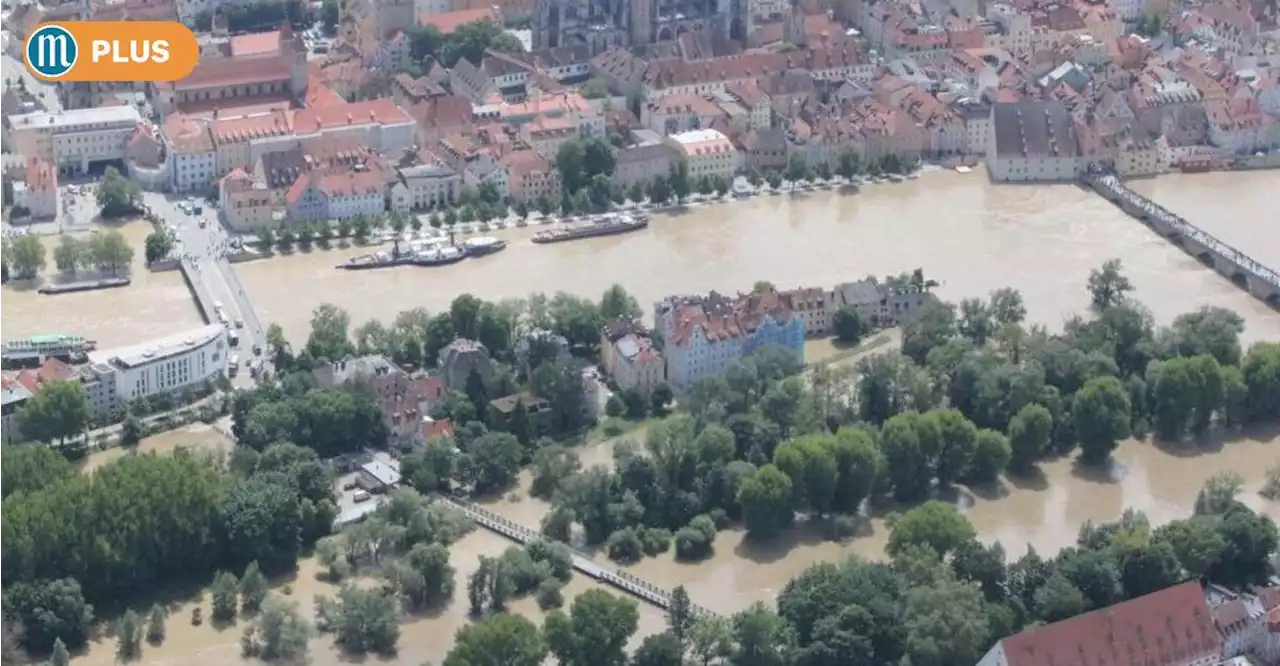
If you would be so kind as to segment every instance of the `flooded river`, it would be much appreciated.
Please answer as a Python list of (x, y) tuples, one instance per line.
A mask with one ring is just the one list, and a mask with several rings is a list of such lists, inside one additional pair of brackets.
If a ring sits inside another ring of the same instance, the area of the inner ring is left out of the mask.
[[(628, 235), (545, 246), (529, 244), (530, 229), (500, 232), (512, 245), (500, 254), (447, 267), (343, 272), (332, 266), (361, 250), (312, 251), (236, 267), (262, 321), (280, 323), (295, 342), (306, 338), (310, 311), (323, 300), (348, 308), (355, 323), (419, 306), (440, 312), (460, 292), (496, 299), (563, 290), (595, 298), (610, 283), (619, 282), (646, 304), (671, 293), (744, 289), (761, 278), (783, 286), (820, 285), (919, 268), (942, 282), (939, 295), (950, 300), (1010, 285), (1023, 291), (1031, 319), (1054, 327), (1087, 308), (1086, 275), (1106, 257), (1121, 256), (1138, 294), (1161, 321), (1210, 303), (1234, 309), (1247, 320), (1246, 340), (1280, 340), (1280, 317), (1101, 199), (1072, 186), (993, 187), (980, 176), (938, 172), (907, 183), (872, 186), (852, 197), (829, 193), (764, 197), (728, 205), (700, 206), (682, 214), (657, 216), (648, 230)], [(1202, 482), (1218, 471), (1235, 471), (1247, 479), (1243, 500), (1280, 519), (1280, 507), (1256, 497), (1266, 469), (1280, 461), (1277, 435), (1265, 432), (1198, 455), (1169, 453), (1141, 441), (1121, 445), (1111, 478), (1083, 475), (1066, 460), (1044, 465), (1041, 478), (1007, 483), (1000, 493), (979, 496), (965, 491), (958, 499), (984, 539), (1001, 541), (1014, 556), (1030, 545), (1049, 553), (1073, 542), (1083, 521), (1115, 519), (1125, 507), (1142, 510), (1159, 523), (1189, 514)], [(837, 559), (848, 552), (879, 558), (888, 532), (881, 520), (871, 520), (859, 536), (842, 544), (823, 541), (818, 530), (795, 529), (790, 542), (763, 549), (744, 545), (740, 531), (722, 532), (711, 560), (693, 565), (677, 564), (670, 554), (634, 565), (633, 572), (662, 586), (686, 585), (696, 602), (728, 613), (756, 600), (771, 600), (791, 577), (816, 561)], [(78, 296), (42, 297), (5, 288), (5, 338), (54, 330), (82, 333), (110, 345), (198, 322), (179, 275), (138, 272), (135, 287)], [(1280, 183), (1280, 172), (1175, 176), (1137, 183), (1138, 189), (1272, 266), (1280, 264), (1280, 227), (1262, 222)], [(441, 660), (465, 618), (465, 581), (480, 555), (498, 555), (508, 543), (478, 530), (451, 549), (459, 583), (455, 602), (437, 616), (412, 619), (404, 625), (397, 664)], [(190, 602), (175, 606), (164, 646), (144, 648), (141, 665), (203, 666), (238, 662), (241, 630), (190, 626)], [(535, 526), (547, 507), (520, 490), (490, 504), (490, 508), (521, 522)], [(314, 594), (333, 591), (315, 578), (315, 563), (304, 560), (291, 594), (310, 613)], [(312, 662), (318, 666), (346, 663), (325, 636), (312, 644)], [(105, 666), (114, 663), (114, 641), (108, 638), (74, 663)], [(164, 451), (184, 442), (215, 436), (193, 431), (142, 445)], [(586, 464), (609, 464), (612, 444), (604, 443), (581, 451)], [(640, 637), (662, 629), (660, 613), (642, 604)], [(531, 599), (515, 603), (514, 610), (541, 618)], [(569, 592), (580, 592), (592, 584), (576, 576)], [(122, 453), (96, 453), (90, 467)], [(142, 234), (133, 233), (140, 255)]]
[[(50, 296), (37, 293), (36, 286), (29, 283), (11, 283), (3, 287), (3, 334), (5, 340), (18, 339), (37, 334), (56, 333), (76, 334), (98, 342), (100, 348), (122, 346), (191, 329), (203, 323), (181, 274), (177, 272), (152, 273), (145, 268), (145, 239), (152, 229), (146, 221), (136, 220), (119, 227), (134, 252), (131, 274), (132, 284), (127, 287)], [(47, 248), (45, 276), (52, 278), (56, 272), (52, 253), (58, 242), (58, 236), (46, 236), (41, 238)], [(73, 234), (83, 238), (89, 234)]]
[[(542, 246), (529, 243), (532, 228), (501, 232), (511, 245), (499, 254), (446, 267), (389, 269), (354, 272), (335, 270), (337, 262), (362, 250), (313, 251), (236, 267), (262, 321), (280, 323), (293, 341), (305, 339), (311, 310), (323, 299), (347, 308), (355, 325), (374, 317), (389, 321), (399, 311), (419, 306), (438, 312), (464, 291), (489, 299), (521, 297), (532, 291), (567, 291), (595, 298), (613, 281), (635, 294), (644, 307), (669, 294), (749, 288), (757, 280), (770, 280), (782, 288), (804, 285), (829, 286), (871, 274), (898, 273), (920, 267), (943, 284), (938, 293), (948, 299), (984, 294), (1003, 285), (1021, 288), (1032, 320), (1054, 327), (1087, 307), (1086, 275), (1107, 257), (1122, 257), (1138, 295), (1162, 321), (1210, 302), (1237, 310), (1248, 321), (1247, 339), (1280, 339), (1280, 317), (1103, 200), (1073, 185), (994, 186), (980, 175), (938, 171), (905, 183), (868, 186), (855, 196), (827, 192), (763, 197), (731, 204), (698, 206), (678, 215), (657, 215), (647, 230), (625, 235)], [(1178, 192), (1191, 201), (1262, 200), (1280, 184), (1280, 172), (1230, 174), (1231, 182), (1182, 180)], [(1263, 228), (1259, 211), (1253, 244), (1280, 247), (1280, 227)], [(1238, 218), (1236, 209), (1221, 207), (1218, 215), (1229, 224)]]

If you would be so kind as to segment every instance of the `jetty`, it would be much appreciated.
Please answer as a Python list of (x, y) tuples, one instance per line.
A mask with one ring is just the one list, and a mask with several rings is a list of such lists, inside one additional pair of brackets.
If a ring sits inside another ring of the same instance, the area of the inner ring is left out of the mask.
[(1129, 188), (1111, 171), (1093, 164), (1082, 177), (1084, 184), (1131, 216), (1141, 221), (1184, 251), (1249, 293), (1274, 308), (1280, 309), (1280, 275), (1276, 270), (1249, 256)]
[(71, 359), (82, 356), (95, 349), (96, 343), (80, 336), (64, 334), (50, 334), (46, 335), (38, 335), (25, 339), (4, 342), (0, 350), (4, 364), (38, 361), (47, 358)]
[[(667, 612), (671, 606), (671, 595), (670, 591), (622, 571), (597, 564), (584, 554), (571, 548), (573, 568), (579, 572)], [(545, 539), (539, 532), (526, 526), (513, 522), (464, 499), (450, 496), (437, 496), (438, 501), (442, 501), (461, 511), (474, 521), (477, 525), (519, 544), (526, 545), (535, 541)], [(712, 611), (692, 603), (692, 612), (695, 617), (715, 615)]]

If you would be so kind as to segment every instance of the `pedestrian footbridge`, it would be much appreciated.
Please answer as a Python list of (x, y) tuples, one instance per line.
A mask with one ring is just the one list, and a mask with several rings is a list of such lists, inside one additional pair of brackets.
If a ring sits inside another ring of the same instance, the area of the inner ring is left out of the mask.
[[(572, 554), (574, 569), (602, 583), (617, 589), (665, 611), (669, 611), (671, 606), (671, 596), (670, 592), (651, 583), (621, 571), (597, 564), (584, 554), (574, 550)], [(470, 502), (456, 497), (439, 496), (439, 500), (447, 503), (461, 511), (482, 527), (522, 545), (545, 538), (537, 531), (509, 520)], [(694, 616), (715, 615), (710, 611), (695, 604), (692, 608)]]
[(1274, 270), (1224, 242), (1152, 201), (1130, 189), (1113, 173), (1097, 169), (1092, 169), (1083, 176), (1084, 183), (1130, 215), (1142, 221), (1183, 250), (1254, 296), (1274, 308), (1280, 309), (1280, 275)]

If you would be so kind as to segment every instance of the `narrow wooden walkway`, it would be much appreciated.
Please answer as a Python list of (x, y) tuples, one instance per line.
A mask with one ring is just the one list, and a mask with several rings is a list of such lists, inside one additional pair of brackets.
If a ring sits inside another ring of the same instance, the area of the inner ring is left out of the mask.
[[(573, 568), (604, 584), (611, 586), (665, 611), (669, 611), (671, 604), (669, 591), (624, 572), (597, 564), (584, 554), (571, 548)], [(441, 501), (446, 502), (463, 512), (482, 527), (522, 545), (544, 538), (538, 531), (512, 521), (465, 500), (454, 497), (440, 496)], [(694, 616), (716, 615), (706, 608), (693, 604)]]

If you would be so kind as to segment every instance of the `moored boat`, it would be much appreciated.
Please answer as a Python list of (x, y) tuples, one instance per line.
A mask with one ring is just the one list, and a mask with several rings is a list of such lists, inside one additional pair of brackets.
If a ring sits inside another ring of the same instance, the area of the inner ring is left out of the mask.
[(482, 237), (470, 238), (463, 242), (462, 246), (468, 256), (481, 256), (498, 252), (505, 248), (507, 245), (506, 241), (492, 237), (484, 236)]
[(452, 264), (464, 260), (469, 255), (462, 245), (446, 245), (421, 251), (415, 254), (411, 261), (414, 265), (432, 267)]
[(648, 224), (648, 217), (616, 214), (608, 214), (568, 223), (561, 227), (537, 232), (533, 237), (532, 242), (542, 244), (553, 243), (592, 237), (619, 234), (646, 228)]
[(63, 334), (44, 334), (18, 340), (5, 341), (2, 346), (2, 355), (5, 362), (52, 357), (64, 358), (81, 356), (96, 349), (96, 342), (77, 335)]

